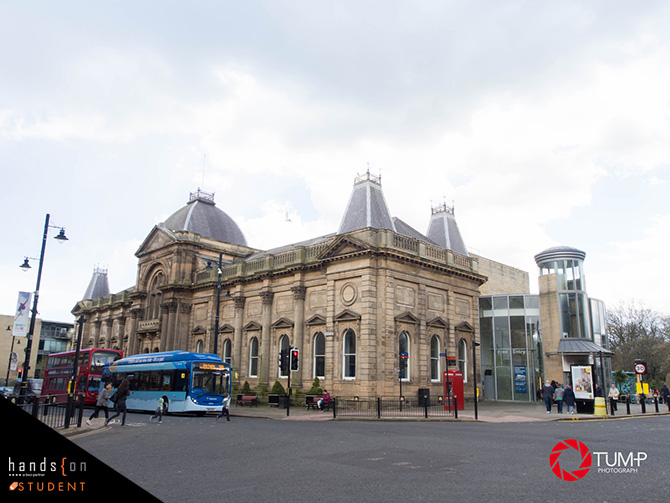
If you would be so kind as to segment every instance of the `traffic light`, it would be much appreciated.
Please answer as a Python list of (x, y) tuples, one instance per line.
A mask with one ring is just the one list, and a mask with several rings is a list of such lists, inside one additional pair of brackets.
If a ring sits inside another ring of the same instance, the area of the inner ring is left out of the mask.
[(22, 367), (18, 369), (18, 377), (17, 375), (18, 380), (22, 380), (23, 376), (23, 371), (24, 369)]
[(287, 349), (281, 349), (279, 353), (279, 367), (282, 375), (289, 371), (289, 350)]
[(291, 350), (291, 371), (298, 371), (299, 369), (299, 349), (295, 348)]

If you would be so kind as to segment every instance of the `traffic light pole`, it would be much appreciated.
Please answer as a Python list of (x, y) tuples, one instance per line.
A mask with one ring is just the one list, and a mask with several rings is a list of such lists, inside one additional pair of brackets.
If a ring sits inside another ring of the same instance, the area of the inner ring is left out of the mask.
[(287, 417), (289, 417), (290, 413), (291, 390), (291, 362), (290, 362), (292, 346), (289, 346), (288, 370), (288, 381), (287, 402), (286, 407)]

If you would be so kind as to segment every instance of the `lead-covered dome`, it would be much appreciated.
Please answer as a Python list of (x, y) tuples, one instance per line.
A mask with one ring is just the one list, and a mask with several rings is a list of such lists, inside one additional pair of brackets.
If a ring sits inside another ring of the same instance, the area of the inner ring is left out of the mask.
[(246, 239), (238, 226), (233, 219), (215, 205), (214, 195), (199, 190), (191, 195), (188, 203), (169, 217), (164, 223), (165, 228), (174, 231), (186, 231), (196, 233), (202, 236), (228, 243), (247, 246)]

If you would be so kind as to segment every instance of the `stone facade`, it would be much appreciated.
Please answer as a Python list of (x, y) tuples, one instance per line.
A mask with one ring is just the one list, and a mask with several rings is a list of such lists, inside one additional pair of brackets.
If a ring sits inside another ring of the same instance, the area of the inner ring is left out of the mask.
[[(174, 350), (215, 352), (232, 363), (236, 381), (267, 389), (277, 379), (285, 385), (286, 378), (279, 376), (278, 355), (282, 338), (301, 351), (300, 371), (292, 373), (292, 385), (299, 389), (308, 390), (317, 370), (323, 367), (322, 386), (334, 394), (352, 396), (391, 395), (398, 394), (399, 333), (409, 334), (408, 380), (403, 383), (404, 395), (415, 396), (417, 388), (430, 388), (435, 395), (442, 395), (441, 378), (431, 371), (431, 338), (439, 340), (439, 351), (454, 355), (461, 338), (470, 346), (473, 338), (478, 339), (478, 290), (487, 278), (478, 272), (478, 260), (387, 229), (368, 228), (327, 236), (271, 252), (262, 252), (240, 245), (217, 241), (192, 232), (170, 230), (159, 224), (153, 229), (136, 254), (138, 258), (137, 285), (118, 294), (79, 302), (72, 313), (85, 316), (83, 347), (121, 348), (127, 354)], [(219, 253), (222, 260), (219, 297), (218, 347), (214, 348)], [(325, 341), (325, 354), (317, 347)]]

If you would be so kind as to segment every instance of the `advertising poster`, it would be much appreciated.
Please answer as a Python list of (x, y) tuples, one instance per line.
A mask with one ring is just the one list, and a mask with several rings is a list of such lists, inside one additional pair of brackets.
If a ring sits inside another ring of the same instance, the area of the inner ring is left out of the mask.
[(28, 292), (19, 292), (15, 317), (12, 333), (13, 337), (26, 337), (28, 333), (30, 319), (29, 315), (30, 307), (30, 302), (32, 294)]
[(573, 388), (576, 399), (594, 399), (594, 386), (592, 370), (592, 366), (582, 366), (572, 365), (571, 369)]
[(527, 378), (527, 373), (526, 366), (514, 366), (514, 371), (515, 393), (528, 393)]

